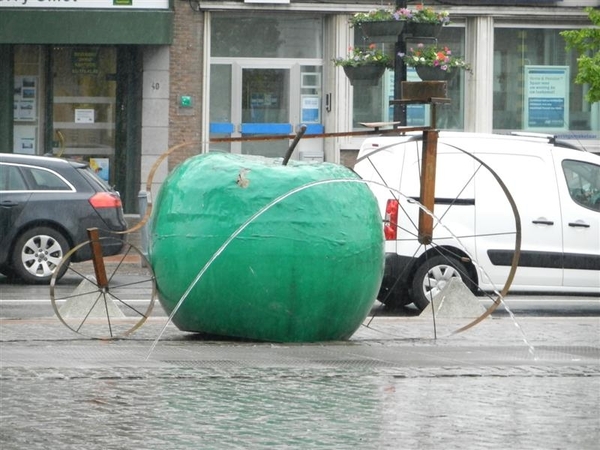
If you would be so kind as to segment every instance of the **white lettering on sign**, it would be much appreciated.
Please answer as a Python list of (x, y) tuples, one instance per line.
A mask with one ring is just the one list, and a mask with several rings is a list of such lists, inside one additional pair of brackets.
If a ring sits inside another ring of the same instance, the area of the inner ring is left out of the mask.
[(48, 9), (57, 8), (86, 9), (169, 9), (169, 0), (133, 0), (119, 4), (115, 4), (114, 0), (0, 0), (0, 8), (4, 7), (11, 8), (44, 8)]

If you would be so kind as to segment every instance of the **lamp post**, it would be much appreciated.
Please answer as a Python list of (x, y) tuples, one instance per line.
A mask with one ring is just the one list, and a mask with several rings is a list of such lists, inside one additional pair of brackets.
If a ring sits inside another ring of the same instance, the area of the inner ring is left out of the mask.
[[(401, 82), (406, 80), (406, 67), (402, 60), (398, 55), (398, 53), (406, 53), (406, 44), (404, 36), (406, 26), (399, 35), (395, 45), (394, 60), (394, 99), (401, 99)], [(403, 125), (406, 125), (406, 105), (396, 103), (394, 106), (393, 121), (399, 122)], [(396, 5), (397, 9), (402, 8), (406, 8), (407, 4), (407, 0), (396, 0)]]

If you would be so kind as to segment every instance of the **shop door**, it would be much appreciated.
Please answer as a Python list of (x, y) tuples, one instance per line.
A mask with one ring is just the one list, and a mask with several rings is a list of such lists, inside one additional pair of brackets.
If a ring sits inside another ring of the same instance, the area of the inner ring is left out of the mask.
[(114, 169), (116, 105), (116, 47), (101, 46), (58, 46), (53, 48), (51, 57), (53, 78), (52, 99), (52, 151), (56, 155), (88, 161), (101, 177), (110, 184), (115, 184)]

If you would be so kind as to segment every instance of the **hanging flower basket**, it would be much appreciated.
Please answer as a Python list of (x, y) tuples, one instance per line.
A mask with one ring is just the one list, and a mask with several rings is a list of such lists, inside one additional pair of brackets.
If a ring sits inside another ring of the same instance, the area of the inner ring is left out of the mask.
[(444, 24), (438, 23), (428, 23), (408, 22), (406, 28), (406, 34), (414, 38), (420, 37), (425, 38), (437, 38), (439, 35)]
[(406, 22), (397, 20), (390, 20), (388, 21), (380, 21), (364, 22), (360, 24), (361, 31), (366, 39), (377, 42), (394, 42), (397, 40), (398, 36), (403, 30)]
[(450, 81), (458, 74), (458, 70), (444, 70), (438, 67), (426, 66), (416, 66), (415, 69), (417, 74), (422, 81)]
[(453, 55), (449, 47), (433, 45), (427, 46), (420, 42), (416, 47), (407, 49), (407, 53), (397, 53), (407, 67), (414, 67), (419, 77), (424, 81), (449, 81), (453, 79), (457, 73), (464, 70), (471, 71), (470, 65), (461, 58)]
[(394, 61), (393, 57), (376, 48), (376, 44), (371, 44), (368, 48), (364, 49), (358, 48), (350, 48), (350, 53), (345, 57), (338, 57), (333, 60), (335, 66), (341, 66), (352, 85), (356, 82), (362, 82), (363, 85), (377, 85), (385, 70), (393, 67)]
[(386, 69), (386, 66), (371, 64), (359, 66), (344, 66), (343, 69), (351, 84), (355, 86), (355, 83), (365, 85), (374, 86), (378, 84)]

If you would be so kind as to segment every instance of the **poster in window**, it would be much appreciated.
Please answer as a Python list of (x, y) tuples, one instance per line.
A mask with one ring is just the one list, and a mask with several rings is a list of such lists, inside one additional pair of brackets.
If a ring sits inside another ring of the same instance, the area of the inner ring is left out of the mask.
[(95, 109), (81, 109), (77, 108), (79, 109), (75, 109), (75, 113), (74, 122), (80, 124), (93, 124), (95, 121)]
[(36, 154), (36, 139), (37, 129), (35, 126), (25, 125), (15, 125), (13, 132), (14, 133), (13, 142), (13, 152), (21, 154)]
[(31, 76), (16, 76), (14, 82), (14, 99), (13, 103), (14, 121), (35, 121), (37, 118), (37, 88), (38, 86), (37, 77)]
[(110, 171), (109, 158), (90, 158), (89, 164), (91, 169), (102, 179), (107, 182), (109, 182)]
[(301, 99), (302, 116), (302, 123), (320, 123), (320, 97), (317, 95), (303, 95)]
[(569, 66), (525, 66), (524, 86), (524, 122), (523, 126), (524, 130), (543, 131), (567, 131), (569, 127)]

